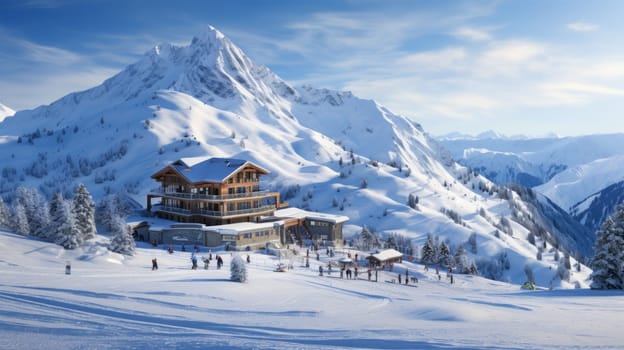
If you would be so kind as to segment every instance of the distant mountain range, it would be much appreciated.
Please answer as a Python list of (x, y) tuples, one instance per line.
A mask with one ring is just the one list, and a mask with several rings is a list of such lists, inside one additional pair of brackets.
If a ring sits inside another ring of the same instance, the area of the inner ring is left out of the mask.
[(624, 178), (624, 134), (606, 134), (559, 138), (510, 139), (505, 137), (481, 138), (446, 138), (439, 140), (452, 154), (457, 161), (479, 172), (498, 184), (518, 183), (532, 188), (545, 195), (579, 220), (591, 230), (597, 229), (601, 222), (613, 211), (624, 195), (618, 191)]
[[(13, 190), (18, 186), (36, 187), (50, 197), (57, 190), (69, 195), (78, 182), (85, 183), (97, 201), (108, 193), (124, 193), (144, 204), (147, 192), (158, 185), (149, 176), (170, 162), (183, 157), (232, 157), (250, 160), (272, 171), (261, 186), (283, 193), (282, 198), (292, 206), (350, 216), (346, 235), (358, 234), (363, 226), (383, 235), (399, 234), (411, 237), (420, 246), (431, 233), (455, 248), (471, 239), (476, 245), (471, 255), (491, 278), (525, 282), (524, 266), (548, 272), (555, 264), (552, 247), (581, 256), (591, 256), (593, 236), (567, 214), (541, 198), (519, 188), (511, 189), (500, 186), (454, 162), (452, 154), (426, 133), (420, 125), (403, 116), (395, 114), (374, 101), (361, 99), (348, 92), (319, 89), (308, 86), (293, 87), (267, 68), (256, 64), (218, 30), (209, 26), (186, 46), (160, 44), (149, 51), (138, 61), (94, 88), (70, 94), (48, 105), (16, 113), (0, 122), (0, 192), (10, 203)], [(543, 260), (537, 260), (538, 250), (547, 245)], [(537, 235), (537, 243), (529, 242), (530, 233)], [(542, 280), (537, 284), (548, 285), (552, 280)]]

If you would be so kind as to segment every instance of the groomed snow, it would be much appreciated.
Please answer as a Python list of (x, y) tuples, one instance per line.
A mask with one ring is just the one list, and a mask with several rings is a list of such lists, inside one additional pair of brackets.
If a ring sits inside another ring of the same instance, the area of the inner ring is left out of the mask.
[[(229, 280), (230, 253), (221, 252), (225, 262), (224, 268), (216, 271), (214, 259), (209, 269), (191, 270), (190, 253), (177, 251), (170, 255), (161, 247), (140, 246), (135, 257), (126, 257), (108, 252), (105, 246), (107, 238), (101, 237), (74, 251), (65, 251), (61, 247), (0, 231), (0, 273), (2, 277), (0, 292), (0, 349), (152, 349), (159, 348), (202, 349), (210, 348), (299, 349), (380, 349), (529, 349), (544, 348), (555, 349), (620, 348), (624, 341), (621, 325), (624, 320), (624, 299), (621, 292), (581, 290), (525, 291), (517, 285), (457, 274), (453, 286), (444, 275), (439, 281), (432, 268), (426, 273), (420, 265), (410, 263), (396, 264), (394, 272), (380, 272), (379, 282), (367, 282), (365, 269), (360, 269), (359, 280), (340, 279), (336, 270), (329, 276), (318, 277), (318, 264), (327, 262), (325, 251), (321, 251), (321, 263), (310, 253), (310, 268), (303, 267), (304, 250), (292, 262), (294, 269), (283, 273), (273, 272), (278, 262), (274, 257), (253, 251), (248, 266), (249, 283), (240, 284)], [(419, 280), (417, 284), (401, 285), (390, 282), (406, 269)], [(158, 258), (159, 270), (151, 271), (151, 258)], [(64, 273), (66, 261), (71, 263), (71, 276)], [(337, 251), (335, 260), (345, 256)]]

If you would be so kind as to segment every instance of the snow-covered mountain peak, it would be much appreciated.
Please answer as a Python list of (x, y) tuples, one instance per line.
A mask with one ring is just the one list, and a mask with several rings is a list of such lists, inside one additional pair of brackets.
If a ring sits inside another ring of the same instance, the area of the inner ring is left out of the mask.
[(193, 45), (197, 44), (202, 45), (218, 45), (222, 44), (227, 41), (230, 42), (223, 33), (211, 25), (207, 25), (202, 32), (194, 36), (191, 44)]
[(1, 103), (0, 104), (0, 122), (6, 118), (7, 117), (13, 116), (15, 113), (16, 112), (12, 109)]

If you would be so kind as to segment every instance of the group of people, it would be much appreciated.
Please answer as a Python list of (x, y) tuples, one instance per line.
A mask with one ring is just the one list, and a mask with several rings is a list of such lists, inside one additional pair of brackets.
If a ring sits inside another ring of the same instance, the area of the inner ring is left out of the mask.
[[(196, 254), (199, 250), (196, 244), (194, 251), (191, 256), (191, 262), (192, 264), (191, 269), (195, 271), (198, 267), (198, 258)], [(204, 264), (204, 269), (209, 269), (210, 262), (213, 258), (212, 252), (209, 252), (209, 256), (207, 258), (201, 257), (201, 259)], [(221, 256), (217, 255), (215, 257), (217, 265), (217, 269), (220, 269), (223, 265), (223, 260)], [(158, 263), (156, 258), (152, 258), (152, 271), (158, 270)], [(170, 254), (173, 253), (173, 245), (170, 244), (167, 249)], [(251, 256), (247, 255), (247, 262), (250, 263), (250, 257)], [(184, 246), (182, 246), (183, 251), (185, 251)]]

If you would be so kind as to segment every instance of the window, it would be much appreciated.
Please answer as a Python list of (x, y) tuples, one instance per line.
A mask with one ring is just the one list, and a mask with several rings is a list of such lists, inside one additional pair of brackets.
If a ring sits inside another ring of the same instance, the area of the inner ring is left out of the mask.
[(251, 204), (248, 202), (242, 202), (237, 204), (237, 209), (240, 210), (250, 209), (251, 208)]

